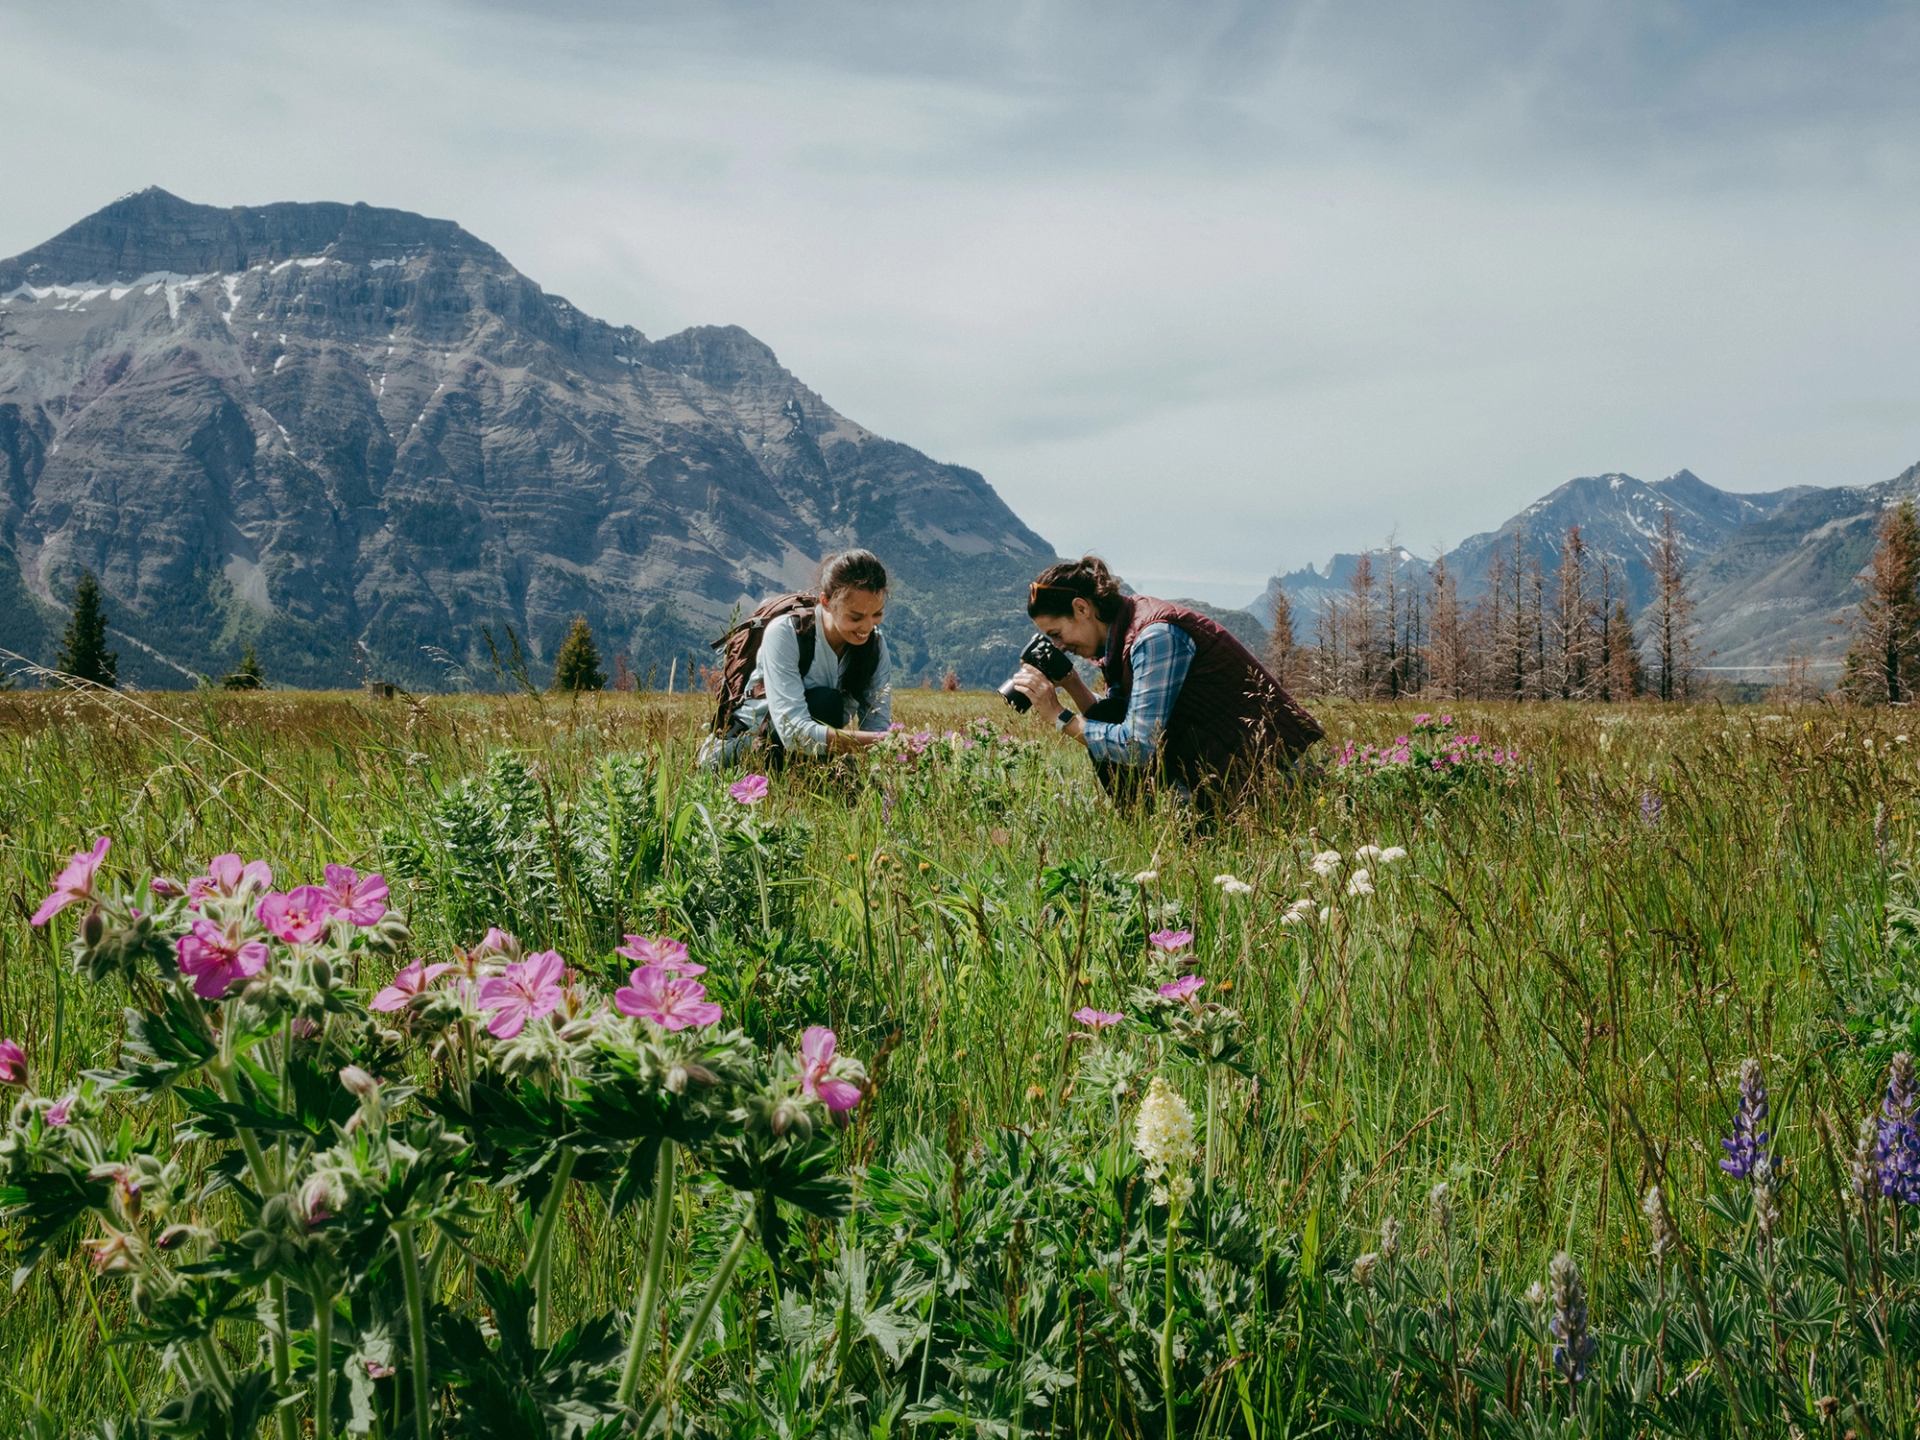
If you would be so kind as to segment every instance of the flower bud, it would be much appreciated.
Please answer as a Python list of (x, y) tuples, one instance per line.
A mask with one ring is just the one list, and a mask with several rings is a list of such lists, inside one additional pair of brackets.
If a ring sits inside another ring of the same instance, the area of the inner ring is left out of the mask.
[(331, 963), (324, 958), (317, 958), (312, 961), (311, 972), (314, 986), (323, 992), (330, 990), (334, 985), (334, 972)]
[(176, 898), (187, 893), (180, 882), (169, 877), (160, 876), (149, 880), (149, 893), (158, 899), (169, 899)]
[(355, 1065), (348, 1065), (339, 1070), (339, 1077), (344, 1086), (352, 1093), (362, 1099), (370, 1098), (378, 1094), (380, 1087), (379, 1081), (362, 1067)]
[(90, 949), (99, 945), (106, 932), (105, 920), (99, 909), (92, 909), (84, 918), (81, 927), (81, 940)]

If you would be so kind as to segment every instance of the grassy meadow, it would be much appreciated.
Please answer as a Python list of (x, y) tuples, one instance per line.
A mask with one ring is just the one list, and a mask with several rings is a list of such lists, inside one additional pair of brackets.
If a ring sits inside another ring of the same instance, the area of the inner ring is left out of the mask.
[[(614, 754), (645, 757), (647, 798), (661, 817), (728, 813), (726, 782), (691, 767), (704, 701), (659, 696), (370, 698), (275, 694), (0, 695), (0, 1032), (28, 1050), (43, 1095), (119, 1058), (124, 986), (78, 974), (65, 957), (76, 915), (35, 930), (27, 922), (70, 853), (111, 835), (105, 874), (121, 884), (195, 874), (219, 851), (267, 859), (284, 885), (337, 861), (387, 873), (415, 955), (440, 959), (497, 922), (613, 986), (628, 966), (610, 956), (624, 932), (680, 934), (708, 966), (709, 992), (763, 1044), (825, 1023), (871, 1076), (835, 1160), (853, 1184), (853, 1217), (802, 1226), (796, 1282), (749, 1256), (690, 1375), (684, 1433), (1171, 1434), (1151, 1331), (1165, 1318), (1155, 1269), (1110, 1302), (1146, 1358), (1100, 1361), (1086, 1304), (1057, 1301), (996, 1266), (1040, 1273), (1039, 1217), (957, 1234), (1011, 1195), (1064, 1215), (1073, 1183), (1110, 1196), (1140, 1190), (1131, 1126), (1151, 1076), (1164, 1075), (1199, 1117), (1206, 1240), (1237, 1226), (1266, 1260), (1192, 1262), (1194, 1331), (1163, 1364), (1183, 1367), (1178, 1434), (1654, 1433), (1654, 1424), (1556, 1379), (1544, 1301), (1521, 1298), (1562, 1250), (1577, 1261), (1607, 1356), (1649, 1315), (1647, 1187), (1659, 1182), (1689, 1255), (1661, 1286), (1676, 1328), (1706, 1316), (1692, 1367), (1641, 1377), (1609, 1359), (1611, 1393), (1698, 1394), (1700, 1433), (1786, 1433), (1806, 1417), (1869, 1434), (1913, 1431), (1912, 1249), (1896, 1234), (1871, 1301), (1860, 1267), (1807, 1263), (1805, 1330), (1765, 1336), (1737, 1298), (1743, 1285), (1784, 1296), (1791, 1239), (1757, 1249), (1752, 1201), (1719, 1167), (1745, 1058), (1760, 1061), (1770, 1091), (1780, 1236), (1821, 1230), (1876, 1244), (1846, 1208), (1848, 1150), (1920, 1012), (1887, 926), (1911, 850), (1920, 755), (1902, 711), (1460, 703), (1459, 721), (1520, 756), (1502, 780), (1426, 795), (1311, 778), (1252, 798), (1233, 820), (1203, 828), (1172, 807), (1120, 814), (1099, 793), (1082, 753), (979, 694), (900, 693), (899, 718), (940, 731), (982, 716), (1018, 739), (952, 755), (779, 773), (756, 817), (782, 839), (713, 874), (739, 893), (701, 900), (712, 934), (686, 933), (695, 891), (633, 881), (591, 901), (567, 867), (531, 852), (487, 875), (446, 870), (445, 798), (512, 754), (551, 815), (591, 795)], [(62, 1252), (0, 1302), (0, 1434), (23, 1434), (36, 1413), (72, 1427), (150, 1404), (170, 1384), (157, 1348), (102, 1344), (130, 1319), (127, 1285)], [(1041, 1358), (1049, 1374), (984, 1360), (931, 1400), (939, 1307), (968, 1303), (961, 1287), (893, 1274), (890, 1319), (781, 1368), (775, 1335), (851, 1312), (853, 1290), (833, 1257), (861, 1236), (876, 1297), (886, 1264), (910, 1267), (912, 1167), (938, 1179), (927, 1222), (1007, 1297), (999, 1336), (978, 1316), (952, 1347)], [(646, 1249), (641, 1217), (580, 1184), (562, 1207), (552, 1263), (556, 1325), (629, 1307)], [(1209, 1067), (1145, 1022), (1086, 1037), (1074, 1010), (1134, 1011), (1128, 996), (1165, 978), (1147, 933), (1185, 928), (1209, 998), (1239, 1013), (1232, 1054)], [(691, 1286), (715, 1252), (719, 1186), (683, 1190), (669, 1285)], [(1404, 733), (1419, 706), (1326, 702), (1323, 753)], [(476, 1225), (476, 1251), (512, 1251), (524, 1221), (504, 1199)], [(1384, 1260), (1405, 1273), (1367, 1288), (1350, 1277), (1392, 1219), (1401, 1229)], [(1542, 1307), (1505, 1380), (1481, 1374), (1529, 1303)], [(1747, 1401), (1712, 1398), (1741, 1364), (1781, 1371)], [(1369, 866), (1372, 893), (1348, 893), (1363, 845), (1405, 848), (1405, 860)], [(1758, 1268), (1717, 1292), (1707, 1254)], [(369, 953), (350, 986), (368, 995), (392, 974)], [(233, 1319), (219, 1333), (238, 1366), (257, 1342)], [(1847, 1338), (1885, 1316), (1880, 1350)]]

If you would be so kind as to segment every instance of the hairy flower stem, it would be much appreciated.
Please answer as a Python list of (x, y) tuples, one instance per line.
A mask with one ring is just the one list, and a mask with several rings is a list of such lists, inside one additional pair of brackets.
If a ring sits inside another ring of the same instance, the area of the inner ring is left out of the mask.
[(552, 1245), (576, 1161), (576, 1151), (563, 1150), (555, 1170), (550, 1188), (535, 1225), (522, 1275), (532, 1280), (535, 1290), (534, 1340), (535, 1348), (544, 1349), (550, 1346)]
[[(267, 1288), (274, 1321), (269, 1333), (271, 1363), (276, 1389), (284, 1394), (290, 1387), (292, 1371), (288, 1339), (288, 1313), (284, 1278), (270, 1277)], [(231, 1105), (240, 1106), (244, 1103), (234, 1074), (234, 1047), (235, 1017), (229, 1012), (222, 1028), (220, 1058), (211, 1067), (223, 1096)], [(276, 1187), (264, 1153), (250, 1127), (243, 1123), (235, 1127), (256, 1189), (263, 1198)], [(280, 1440), (298, 1440), (297, 1420), (291, 1407), (280, 1407), (276, 1420)]]
[(315, 1310), (314, 1404), (313, 1433), (314, 1440), (329, 1440), (332, 1434), (331, 1423), (333, 1369), (332, 1349), (334, 1316), (331, 1296), (318, 1286), (310, 1293)]
[(636, 1304), (627, 1353), (618, 1392), (619, 1403), (632, 1407), (637, 1391), (665, 1261), (672, 1210), (676, 1147), (671, 1140), (662, 1141), (657, 1162), (653, 1200), (652, 1226), (642, 1283)]
[(1177, 1440), (1173, 1372), (1174, 1274), (1174, 1257), (1177, 1228), (1177, 1216), (1174, 1209), (1169, 1210), (1164, 1275), (1164, 1315), (1159, 1347), (1159, 1365), (1163, 1394), (1167, 1440)]
[(706, 1330), (721, 1295), (727, 1286), (754, 1233), (750, 1215), (741, 1224), (731, 1244), (719, 1263), (698, 1308), (667, 1365), (658, 1391), (641, 1418), (637, 1434), (646, 1435), (672, 1391), (681, 1370)]
[(207, 1379), (224, 1402), (230, 1402), (233, 1394), (233, 1383), (231, 1375), (218, 1351), (216, 1343), (211, 1335), (200, 1337), (196, 1344)]
[(414, 1401), (416, 1440), (430, 1440), (430, 1394), (424, 1292), (417, 1249), (410, 1224), (404, 1223), (394, 1228), (393, 1233), (400, 1257), (409, 1327), (409, 1363)]

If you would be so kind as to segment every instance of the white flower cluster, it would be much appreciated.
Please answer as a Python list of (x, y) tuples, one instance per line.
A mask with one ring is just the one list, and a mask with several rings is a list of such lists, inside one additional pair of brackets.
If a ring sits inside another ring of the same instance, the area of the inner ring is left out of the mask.
[[(1360, 898), (1376, 894), (1375, 867), (1384, 867), (1399, 863), (1408, 857), (1405, 847), (1368, 844), (1357, 847), (1352, 856), (1355, 866), (1347, 872), (1344, 893), (1349, 897)], [(1314, 854), (1308, 863), (1311, 870), (1322, 879), (1336, 878), (1348, 862), (1339, 850), (1325, 850)], [(1281, 925), (1297, 925), (1315, 914), (1316, 901), (1303, 897), (1290, 905), (1280, 918)], [(1319, 905), (1318, 917), (1323, 923), (1331, 917), (1331, 906)]]
[(1224, 896), (1244, 896), (1252, 893), (1254, 888), (1251, 884), (1243, 881), (1231, 873), (1222, 873), (1214, 877), (1213, 883), (1221, 889)]
[(1155, 1076), (1141, 1105), (1136, 1124), (1135, 1147), (1145, 1164), (1146, 1176), (1153, 1185), (1152, 1198), (1155, 1204), (1178, 1206), (1190, 1197), (1194, 1189), (1191, 1171), (1197, 1151), (1193, 1114), (1184, 1100), (1159, 1076)]

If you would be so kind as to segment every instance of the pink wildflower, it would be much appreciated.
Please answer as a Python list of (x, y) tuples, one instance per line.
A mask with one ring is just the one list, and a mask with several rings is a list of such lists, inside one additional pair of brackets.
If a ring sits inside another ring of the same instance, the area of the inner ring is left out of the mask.
[(256, 914), (262, 925), (277, 938), (288, 944), (312, 943), (323, 936), (333, 912), (333, 906), (327, 891), (311, 885), (298, 887), (288, 892), (270, 892), (257, 903)]
[(441, 975), (454, 968), (448, 961), (428, 966), (417, 959), (397, 971), (390, 983), (379, 991), (369, 1004), (369, 1010), (385, 1013), (404, 1009), (415, 996), (425, 993)]
[(521, 1032), (528, 1020), (541, 1017), (556, 1009), (563, 999), (561, 983), (565, 963), (556, 951), (539, 952), (518, 964), (509, 965), (504, 974), (484, 980), (478, 990), (479, 1007), (497, 1012), (488, 1026), (489, 1033), (498, 1039), (511, 1039)]
[(71, 1123), (73, 1106), (77, 1098), (75, 1093), (70, 1092), (50, 1106), (45, 1113), (46, 1122), (51, 1126), (64, 1127)]
[(615, 1008), (627, 1015), (646, 1019), (669, 1031), (710, 1026), (722, 1018), (722, 1006), (706, 999), (706, 990), (702, 982), (673, 973), (664, 965), (650, 964), (631, 971), (630, 985), (617, 989), (614, 999)]
[(626, 943), (616, 949), (616, 954), (635, 961), (643, 966), (656, 965), (667, 971), (688, 976), (696, 976), (706, 973), (706, 966), (688, 960), (688, 947), (684, 943), (666, 936), (649, 937), (629, 934), (623, 937)]
[(1155, 948), (1168, 953), (1177, 953), (1190, 947), (1194, 938), (1194, 933), (1188, 929), (1174, 930), (1169, 929), (1156, 932), (1149, 936), (1150, 944)]
[(194, 922), (191, 932), (177, 941), (178, 962), (181, 973), (195, 980), (195, 993), (203, 999), (217, 1000), (225, 997), (236, 983), (259, 973), (266, 967), (269, 957), (266, 943), (257, 940), (241, 941), (237, 935), (205, 918)]
[(111, 847), (110, 838), (103, 836), (96, 839), (90, 852), (75, 852), (56, 878), (53, 889), (33, 915), (30, 923), (36, 927), (42, 926), (72, 903), (92, 899), (94, 875)]
[(26, 1076), (26, 1054), (18, 1043), (10, 1039), (0, 1040), (0, 1084), (14, 1085), (23, 1084)]
[(1086, 1026), (1090, 1032), (1097, 1034), (1106, 1028), (1119, 1023), (1125, 1016), (1120, 1012), (1107, 1012), (1088, 1007), (1083, 1007), (1073, 1013), (1071, 1018)]
[(1158, 993), (1163, 997), (1178, 1001), (1187, 1001), (1209, 982), (1197, 975), (1187, 975), (1159, 987)]
[(369, 1378), (375, 1380), (390, 1378), (396, 1373), (394, 1367), (374, 1359), (369, 1358), (364, 1361), (366, 1372)]
[(367, 927), (378, 923), (386, 914), (389, 891), (383, 876), (376, 873), (363, 876), (352, 867), (330, 864), (324, 867), (325, 882), (324, 891), (330, 902), (334, 913), (357, 927)]
[(758, 803), (765, 799), (769, 790), (769, 780), (764, 774), (750, 774), (729, 787), (728, 793), (733, 800), (740, 804), (750, 806)]
[(232, 897), (253, 891), (266, 891), (272, 887), (272, 871), (266, 862), (258, 860), (243, 862), (238, 854), (226, 853), (215, 857), (208, 864), (207, 873), (189, 880), (187, 886), (188, 903), (197, 909), (208, 896)]
[(802, 1093), (824, 1104), (830, 1112), (838, 1114), (854, 1108), (861, 1098), (860, 1087), (847, 1080), (833, 1077), (830, 1072), (834, 1063), (837, 1040), (834, 1030), (814, 1025), (808, 1028), (802, 1035), (800, 1078)]

